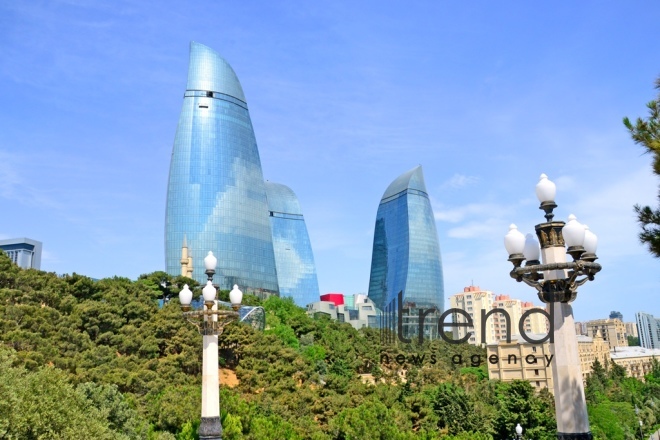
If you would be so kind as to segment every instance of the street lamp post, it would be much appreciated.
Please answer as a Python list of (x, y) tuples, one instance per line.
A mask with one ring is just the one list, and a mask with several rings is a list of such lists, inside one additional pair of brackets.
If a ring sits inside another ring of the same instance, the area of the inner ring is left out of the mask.
[(643, 428), (643, 424), (640, 415), (640, 411), (638, 407), (636, 405), (635, 407), (635, 412), (639, 420), (638, 419), (640, 430), (640, 437), (642, 440), (644, 439)]
[[(516, 281), (525, 283), (535, 288), (541, 301), (550, 305), (550, 312), (548, 317), (551, 321), (550, 350), (553, 356), (552, 369), (554, 380), (554, 394), (557, 422), (557, 440), (593, 440), (589, 424), (571, 302), (576, 299), (578, 287), (591, 280), (602, 267), (595, 262), (597, 238), (571, 214), (568, 223), (553, 220), (553, 211), (557, 206), (555, 200), (556, 186), (543, 173), (536, 187), (536, 193), (547, 222), (535, 225), (536, 234), (540, 243), (529, 233), (526, 238), (513, 223), (505, 239), (505, 246), (514, 267), (510, 274)], [(566, 262), (566, 253), (572, 256), (573, 261)]]
[(192, 292), (186, 284), (179, 294), (183, 316), (190, 322), (196, 326), (203, 337), (202, 391), (201, 421), (198, 431), (200, 440), (222, 440), (222, 427), (220, 417), (219, 393), (218, 354), (218, 337), (223, 331), (226, 325), (239, 319), (238, 311), (241, 306), (242, 293), (235, 284), (230, 294), (231, 306), (233, 310), (219, 309), (216, 299), (216, 290), (212, 283), (217, 260), (210, 251), (204, 261), (208, 280), (202, 292), (204, 301), (203, 310), (191, 311)]

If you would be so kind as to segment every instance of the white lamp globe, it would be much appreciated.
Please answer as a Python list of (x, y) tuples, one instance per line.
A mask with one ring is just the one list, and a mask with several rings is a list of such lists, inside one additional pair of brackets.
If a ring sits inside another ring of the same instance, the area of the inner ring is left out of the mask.
[(540, 252), (539, 243), (534, 234), (528, 233), (525, 238), (525, 242), (523, 250), (523, 254), (525, 258), (528, 262), (531, 261), (538, 261), (540, 258)]
[(189, 306), (191, 303), (193, 295), (192, 291), (190, 290), (188, 285), (186, 283), (183, 288), (179, 293), (179, 297), (180, 303), (183, 306)]
[(597, 244), (597, 236), (593, 233), (592, 233), (587, 225), (584, 225), (585, 233), (584, 243), (583, 245), (587, 253), (596, 254)]
[(217, 264), (217, 259), (210, 250), (207, 255), (204, 259), (204, 264), (207, 271), (211, 270), (215, 271)]
[(211, 302), (215, 300), (216, 296), (216, 290), (214, 286), (212, 285), (211, 281), (207, 281), (207, 282), (206, 286), (202, 289), (203, 297), (205, 302)]
[(522, 435), (523, 429), (520, 424), (517, 424), (515, 428), (516, 434), (518, 435)]
[(510, 255), (519, 254), (523, 253), (523, 251), (525, 244), (525, 236), (520, 232), (515, 224), (511, 224), (507, 233), (504, 238), (504, 244), (507, 251)]
[(578, 222), (575, 215), (571, 214), (568, 218), (568, 221), (564, 227), (563, 226), (562, 232), (566, 246), (569, 247), (574, 247), (583, 246), (585, 239), (585, 229), (583, 225)]
[(240, 305), (242, 301), (243, 293), (238, 287), (236, 284), (235, 284), (229, 294), (230, 301), (232, 305)]
[(541, 174), (539, 181), (536, 186), (536, 194), (538, 199), (541, 203), (546, 202), (554, 202), (555, 197), (556, 193), (556, 186), (553, 182), (548, 179), (547, 175)]

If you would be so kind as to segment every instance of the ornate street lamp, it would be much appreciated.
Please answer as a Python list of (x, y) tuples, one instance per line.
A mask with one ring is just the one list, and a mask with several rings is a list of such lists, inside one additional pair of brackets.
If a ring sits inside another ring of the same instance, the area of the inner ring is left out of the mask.
[(201, 422), (198, 430), (199, 438), (205, 440), (222, 440), (222, 429), (220, 417), (219, 393), (218, 354), (218, 337), (223, 331), (226, 325), (239, 319), (239, 312), (243, 295), (236, 284), (230, 293), (231, 309), (225, 308), (219, 308), (216, 299), (216, 290), (212, 283), (212, 279), (215, 272), (217, 260), (210, 251), (204, 260), (208, 281), (202, 291), (204, 302), (203, 310), (191, 311), (192, 292), (186, 284), (179, 294), (179, 298), (184, 317), (190, 322), (196, 326), (203, 337), (202, 394)]
[(523, 431), (523, 429), (519, 423), (518, 423), (515, 428), (516, 438), (517, 440), (521, 440), (523, 439), (522, 435)]
[[(513, 223), (504, 240), (509, 259), (514, 267), (510, 274), (517, 282), (523, 282), (536, 289), (540, 300), (549, 304), (551, 324), (550, 349), (553, 356), (552, 369), (554, 380), (554, 393), (557, 423), (557, 440), (589, 440), (593, 438), (589, 425), (571, 302), (577, 298), (577, 288), (590, 280), (601, 270), (601, 266), (595, 262), (597, 238), (588, 228), (578, 222), (574, 215), (569, 216), (568, 223), (554, 220), (556, 186), (543, 173), (536, 187), (536, 193), (547, 221), (534, 226), (539, 241), (530, 233), (526, 238)], [(571, 255), (573, 261), (567, 263), (566, 254)]]

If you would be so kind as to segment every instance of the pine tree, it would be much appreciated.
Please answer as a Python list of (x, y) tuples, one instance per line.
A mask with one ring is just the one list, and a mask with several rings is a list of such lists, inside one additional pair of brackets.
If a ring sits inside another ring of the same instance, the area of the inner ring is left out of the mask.
[[(635, 143), (641, 145), (649, 153), (653, 156), (653, 172), (660, 177), (660, 92), (658, 98), (648, 103), (649, 115), (647, 119), (637, 118), (634, 125), (626, 116), (623, 120), (624, 124), (630, 132), (631, 136)], [(642, 230), (639, 235), (640, 241), (648, 246), (651, 253), (660, 259), (660, 206), (655, 210), (648, 206), (635, 205), (634, 209), (637, 214), (639, 223)], [(656, 81), (656, 89), (660, 90), (660, 77)], [(660, 191), (659, 189), (658, 198), (660, 203)]]

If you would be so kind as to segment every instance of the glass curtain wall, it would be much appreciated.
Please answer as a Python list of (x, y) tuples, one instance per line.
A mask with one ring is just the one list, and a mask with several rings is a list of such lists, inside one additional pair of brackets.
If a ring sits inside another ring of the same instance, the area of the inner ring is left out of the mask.
[[(439, 243), (434, 217), (426, 189), (421, 165), (399, 176), (392, 182), (383, 195), (378, 209), (375, 229), (368, 297), (382, 310), (398, 310), (397, 297), (399, 292), (403, 292), (401, 308), (407, 312), (403, 322), (410, 321), (411, 335), (416, 333), (416, 318), (420, 309), (436, 308), (441, 313), (444, 308), (444, 295), (443, 278)], [(425, 334), (437, 335), (437, 329), (432, 328), (437, 321), (430, 314), (426, 320)]]
[(316, 271), (311, 244), (298, 199), (293, 191), (285, 185), (266, 181), (266, 186), (276, 263), (280, 297), (291, 297), (298, 306), (303, 307), (313, 302), (319, 301), (320, 296)]
[(218, 260), (214, 282), (224, 289), (230, 289), (233, 284), (238, 284), (244, 291), (264, 296), (278, 293), (277, 277), (265, 188), (258, 149), (246, 101), (240, 82), (230, 65), (216, 52), (201, 44), (192, 42), (190, 48), (190, 60), (187, 85), (173, 148), (168, 185), (165, 233), (166, 261), (167, 273), (179, 276), (182, 244), (186, 238), (193, 265), (193, 277), (203, 283), (206, 279), (203, 260), (209, 250), (214, 252)]

